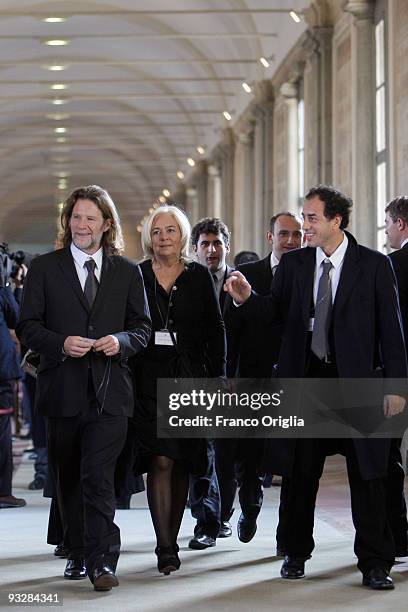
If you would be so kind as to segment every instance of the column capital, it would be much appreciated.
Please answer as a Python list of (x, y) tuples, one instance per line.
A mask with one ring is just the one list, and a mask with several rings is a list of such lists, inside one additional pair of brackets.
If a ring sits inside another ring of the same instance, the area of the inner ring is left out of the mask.
[(375, 0), (344, 0), (342, 5), (343, 11), (347, 12), (353, 15), (357, 20), (372, 19), (374, 15), (375, 7)]
[(272, 102), (274, 98), (274, 91), (272, 83), (270, 80), (263, 80), (255, 83), (254, 90), (254, 95), (256, 104), (268, 102)]
[(334, 22), (333, 5), (327, 0), (314, 0), (308, 7), (304, 9), (303, 13), (306, 22), (311, 28), (333, 26)]
[(288, 101), (292, 99), (297, 98), (298, 94), (298, 88), (296, 83), (289, 81), (281, 84), (279, 92), (280, 94), (285, 100), (286, 101)]

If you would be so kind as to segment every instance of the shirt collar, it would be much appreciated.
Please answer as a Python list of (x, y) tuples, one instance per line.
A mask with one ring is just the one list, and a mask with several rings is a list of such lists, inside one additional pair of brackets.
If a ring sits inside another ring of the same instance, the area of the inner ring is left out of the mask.
[(322, 262), (326, 259), (330, 260), (334, 268), (338, 268), (342, 265), (347, 248), (348, 244), (348, 239), (345, 233), (343, 231), (343, 239), (342, 243), (341, 243), (329, 258), (320, 247), (317, 247), (316, 252), (316, 263), (318, 269)]
[(100, 271), (102, 266), (103, 254), (103, 247), (100, 247), (100, 249), (92, 255), (92, 256), (77, 248), (73, 242), (72, 242), (70, 247), (72, 255), (76, 263), (82, 268), (83, 268), (86, 261), (90, 259), (94, 260), (96, 264), (96, 269)]
[(406, 238), (402, 243), (400, 248), (403, 248), (408, 242), (408, 238)]
[(270, 263), (271, 269), (272, 269), (278, 265), (279, 265), (279, 261), (280, 261), (276, 256), (272, 250), (270, 258)]
[(226, 264), (222, 269), (216, 270), (218, 271), (211, 273), (216, 276), (218, 281), (222, 281), (224, 278), (226, 271)]

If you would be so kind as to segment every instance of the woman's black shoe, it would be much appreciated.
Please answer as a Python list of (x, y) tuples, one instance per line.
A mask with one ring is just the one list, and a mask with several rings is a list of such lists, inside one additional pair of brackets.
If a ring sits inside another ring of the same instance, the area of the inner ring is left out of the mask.
[(158, 559), (157, 563), (158, 571), (168, 576), (171, 572), (176, 571), (180, 568), (181, 563), (177, 553), (178, 553), (178, 548), (177, 543), (175, 546), (171, 546), (167, 547), (160, 546), (156, 547), (155, 552)]

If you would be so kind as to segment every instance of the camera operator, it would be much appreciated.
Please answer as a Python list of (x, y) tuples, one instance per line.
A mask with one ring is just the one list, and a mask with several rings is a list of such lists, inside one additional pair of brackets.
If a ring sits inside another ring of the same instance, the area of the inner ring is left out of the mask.
[(11, 494), (13, 465), (11, 421), (11, 415), (14, 409), (14, 387), (21, 374), (16, 348), (10, 334), (10, 330), (14, 329), (17, 323), (19, 308), (11, 289), (9, 281), (9, 273), (13, 265), (5, 245), (0, 245), (0, 508), (12, 508), (26, 505), (25, 500), (17, 498)]

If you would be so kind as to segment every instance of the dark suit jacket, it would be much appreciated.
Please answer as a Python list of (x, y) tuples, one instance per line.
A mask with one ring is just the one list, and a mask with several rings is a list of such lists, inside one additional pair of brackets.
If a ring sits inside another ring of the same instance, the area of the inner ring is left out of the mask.
[[(244, 378), (271, 378), (278, 359), (280, 344), (281, 326), (270, 323), (264, 319), (256, 316), (249, 318), (242, 316), (241, 309), (232, 309), (228, 317), (227, 336), (229, 342), (228, 351), (229, 375)], [(270, 294), (273, 279), (269, 255), (261, 260), (245, 264), (239, 267), (239, 271), (244, 275), (255, 292), (259, 295), (266, 296)]]
[(401, 313), (406, 347), (408, 346), (408, 242), (404, 247), (394, 252), (389, 255), (392, 263), (397, 281), (400, 306)]
[[(383, 370), (385, 393), (406, 394), (407, 363), (400, 321), (395, 279), (389, 259), (380, 253), (357, 244), (353, 236), (347, 233), (349, 241), (334, 302), (332, 321), (332, 347), (339, 376), (343, 378), (369, 378), (378, 376), (378, 368)], [(283, 321), (283, 335), (277, 370), (277, 375), (282, 378), (300, 378), (305, 377), (309, 353), (308, 344), (309, 338), (308, 327), (312, 301), (316, 252), (314, 248), (307, 247), (283, 255), (275, 275), (271, 296), (263, 297), (253, 294), (240, 309), (249, 316), (260, 316), (273, 321)], [(373, 478), (385, 476), (387, 471), (389, 440), (358, 439), (354, 442), (363, 478)], [(284, 451), (276, 458), (279, 465), (275, 473), (290, 473), (292, 453)]]
[(16, 379), (21, 377), (21, 371), (19, 365), (19, 361), (14, 343), (10, 335), (9, 329), (15, 329), (18, 318), (18, 305), (9, 287), (0, 287), (0, 381), (11, 380)]
[(51, 417), (66, 417), (75, 415), (88, 407), (88, 374), (90, 366), (95, 390), (99, 389), (107, 368), (108, 359), (103, 354), (91, 352), (81, 358), (65, 357), (61, 351), (66, 337), (72, 335), (94, 338), (115, 334), (120, 344), (120, 355), (111, 358), (111, 370), (103, 409), (111, 414), (132, 416), (133, 408), (133, 396), (131, 375), (126, 360), (146, 347), (150, 335), (151, 325), (142, 277), (138, 265), (120, 256), (104, 256), (99, 289), (92, 309), (90, 309), (81, 287), (69, 247), (36, 258), (31, 264), (25, 283), (19, 323), (17, 327), (17, 334), (25, 345), (41, 354), (37, 383), (36, 406), (40, 414)]

